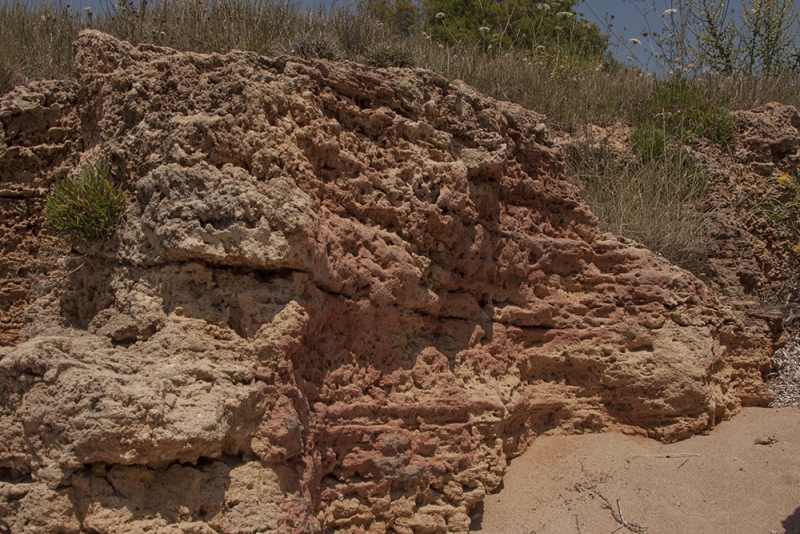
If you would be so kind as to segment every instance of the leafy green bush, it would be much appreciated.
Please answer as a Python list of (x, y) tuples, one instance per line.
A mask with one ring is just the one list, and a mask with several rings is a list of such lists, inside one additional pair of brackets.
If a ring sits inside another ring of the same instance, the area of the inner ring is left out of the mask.
[(110, 236), (119, 225), (120, 216), (125, 207), (124, 192), (109, 181), (110, 167), (99, 161), (95, 166), (83, 166), (80, 176), (68, 178), (59, 183), (48, 198), (45, 210), (45, 218), (48, 224), (58, 230), (60, 235), (77, 242), (90, 243), (99, 242)]

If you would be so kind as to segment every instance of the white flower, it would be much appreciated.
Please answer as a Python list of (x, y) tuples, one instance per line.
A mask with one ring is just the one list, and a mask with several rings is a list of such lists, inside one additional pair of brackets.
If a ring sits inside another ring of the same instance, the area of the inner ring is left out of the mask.
[(550, 10), (550, 6), (546, 3), (542, 3), (537, 6), (538, 9), (549, 10)]
[(567, 17), (572, 17), (573, 15), (573, 13), (569, 12), (560, 12), (556, 15), (558, 16)]
[(438, 12), (435, 16), (436, 19), (441, 19), (445, 17), (445, 13), (443, 12)]
[(489, 31), (490, 28), (485, 26), (481, 26), (480, 28), (479, 26), (479, 31), (482, 33)]
[(88, 6), (84, 8), (84, 11), (90, 16), (92, 15), (92, 11), (91, 7)]
[(635, 38), (630, 38), (629, 41), (632, 45), (641, 45), (641, 41), (639, 39)]
[(667, 16), (674, 15), (676, 12), (677, 14), (677, 9), (672, 8), (665, 10), (662, 14), (662, 16)]

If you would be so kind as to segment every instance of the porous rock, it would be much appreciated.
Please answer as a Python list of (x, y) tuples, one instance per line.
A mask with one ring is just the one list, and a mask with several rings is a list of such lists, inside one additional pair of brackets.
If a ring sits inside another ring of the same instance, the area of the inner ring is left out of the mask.
[[(375, 69), (358, 64), (261, 57), (248, 53), (200, 55), (143, 45), (135, 47), (95, 31), (82, 31), (75, 45), (76, 85), (36, 85), (45, 115), (49, 96), (65, 90), (75, 106), (52, 111), (58, 118), (78, 113), (60, 139), (66, 156), (39, 156), (35, 174), (48, 185), (66, 162), (107, 161), (130, 198), (122, 226), (112, 240), (81, 255), (72, 253), (29, 308), (19, 344), (0, 351), (0, 525), (12, 532), (467, 532), (472, 508), (500, 484), (508, 462), (540, 433), (620, 430), (670, 441), (709, 429), (744, 406), (772, 400), (762, 380), (773, 347), (767, 324), (743, 318), (720, 304), (700, 280), (640, 246), (597, 231), (595, 219), (561, 175), (561, 155), (550, 146), (543, 117), (423, 70)], [(44, 152), (52, 121), (29, 125), (24, 140), (8, 137), (7, 112), (19, 99), (12, 94), (0, 108), (6, 135), (0, 148), (0, 172), (9, 173), (9, 152)]]

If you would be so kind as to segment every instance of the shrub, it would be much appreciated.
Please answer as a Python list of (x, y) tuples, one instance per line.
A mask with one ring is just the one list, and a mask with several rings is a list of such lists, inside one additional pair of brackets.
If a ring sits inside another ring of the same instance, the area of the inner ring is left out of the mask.
[(99, 161), (95, 166), (84, 166), (79, 176), (66, 178), (56, 186), (52, 194), (48, 197), (45, 209), (45, 218), (48, 224), (57, 229), (60, 235), (77, 242), (92, 243), (102, 241), (111, 235), (119, 225), (120, 217), (125, 206), (124, 192), (109, 181), (110, 167)]
[(401, 46), (393, 45), (389, 46), (385, 45), (381, 45), (371, 52), (365, 62), (369, 64), (380, 68), (395, 67), (411, 67), (415, 66), (413, 52), (407, 48)]

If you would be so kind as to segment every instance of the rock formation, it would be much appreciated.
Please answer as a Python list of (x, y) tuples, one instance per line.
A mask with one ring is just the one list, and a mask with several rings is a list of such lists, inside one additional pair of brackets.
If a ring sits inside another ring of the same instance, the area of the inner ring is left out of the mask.
[(561, 156), (550, 145), (543, 117), (423, 70), (375, 69), (361, 65), (249, 54), (199, 55), (146, 45), (135, 47), (95, 31), (84, 31), (76, 43), (77, 82), (45, 82), (17, 89), (0, 102), (0, 179), (7, 190), (45, 189), (82, 165), (105, 159), (130, 198), (121, 229), (103, 246), (63, 253), (28, 310), (18, 345), (0, 349), (0, 526), (13, 532), (467, 532), (472, 508), (500, 484), (508, 461), (540, 433), (619, 430), (671, 441), (708, 429), (746, 405), (766, 405), (772, 398), (763, 381), (775, 339), (766, 321), (736, 313), (718, 302), (701, 281), (639, 245), (597, 232), (595, 219), (561, 175)]

